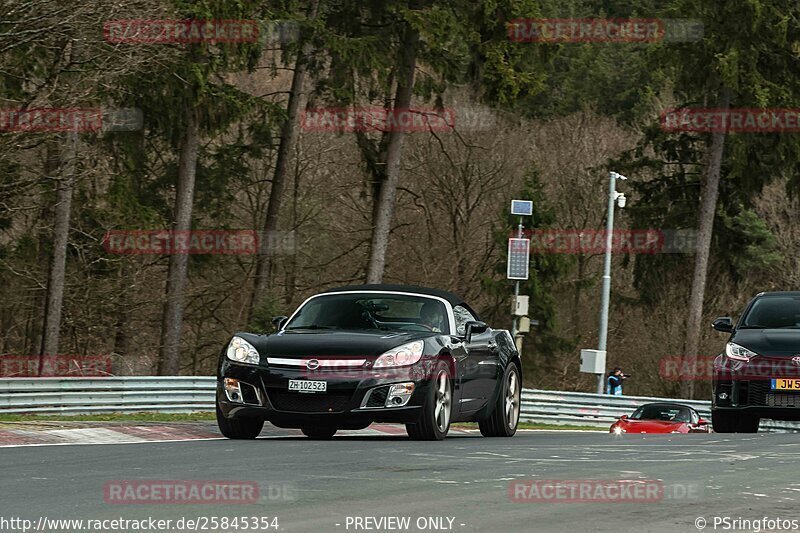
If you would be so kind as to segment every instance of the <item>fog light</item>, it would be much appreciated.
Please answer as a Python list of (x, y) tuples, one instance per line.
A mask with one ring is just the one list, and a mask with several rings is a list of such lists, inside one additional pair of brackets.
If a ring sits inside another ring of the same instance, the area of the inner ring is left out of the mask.
[(414, 382), (409, 382), (405, 383), (395, 384), (390, 387), (385, 406), (388, 407), (398, 407), (406, 405), (410, 399), (415, 387)]
[(724, 400), (728, 399), (728, 394), (724, 392), (722, 392), (718, 394), (718, 398), (722, 400)]
[(239, 380), (231, 378), (224, 378), (224, 387), (226, 395), (229, 401), (239, 403), (244, 403), (242, 396)]

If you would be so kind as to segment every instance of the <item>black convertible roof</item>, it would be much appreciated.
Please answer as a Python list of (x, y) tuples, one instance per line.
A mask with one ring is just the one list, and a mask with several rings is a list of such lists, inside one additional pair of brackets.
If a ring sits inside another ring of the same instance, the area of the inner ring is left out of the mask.
[(643, 405), (640, 407), (651, 406), (671, 407), (676, 408), (685, 408), (689, 409), (696, 410), (695, 408), (689, 405), (679, 403), (675, 402), (669, 402), (663, 401), (661, 402), (651, 402)]
[(348, 291), (358, 291), (362, 290), (371, 291), (396, 292), (404, 292), (421, 294), (439, 297), (444, 299), (452, 305), (464, 305), (469, 308), (462, 298), (452, 293), (442, 290), (424, 287), (408, 285), (376, 284), (365, 284), (363, 285), (355, 285), (332, 288), (322, 292), (326, 293)]

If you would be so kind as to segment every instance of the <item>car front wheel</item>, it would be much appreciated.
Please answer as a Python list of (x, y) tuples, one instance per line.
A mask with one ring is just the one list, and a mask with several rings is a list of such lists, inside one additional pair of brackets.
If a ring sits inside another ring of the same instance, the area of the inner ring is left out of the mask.
[(416, 423), (405, 425), (410, 438), (414, 440), (444, 440), (449, 430), (452, 406), (452, 389), (447, 368), (444, 364), (440, 364), (434, 373), (434, 380), (430, 383), (420, 417)]
[(482, 435), (486, 437), (512, 437), (516, 432), (519, 420), (520, 410), (521, 386), (518, 367), (513, 363), (509, 363), (506, 369), (496, 403), (493, 410), (487, 418), (479, 421), (479, 427)]
[(216, 417), (219, 429), (223, 436), (230, 439), (255, 439), (260, 433), (263, 428), (264, 420), (256, 418), (243, 417), (239, 418), (226, 418), (221, 411), (218, 404), (216, 407)]

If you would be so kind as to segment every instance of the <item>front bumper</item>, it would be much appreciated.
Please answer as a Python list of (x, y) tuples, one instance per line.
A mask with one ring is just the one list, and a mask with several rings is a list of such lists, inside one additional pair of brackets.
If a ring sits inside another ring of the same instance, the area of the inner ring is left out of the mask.
[(713, 389), (712, 409), (722, 411), (728, 410), (745, 411), (756, 416), (778, 420), (800, 420), (800, 392), (790, 391), (771, 391), (771, 381), (762, 379), (752, 380), (724, 379), (715, 379)]
[[(304, 369), (245, 365), (223, 360), (217, 384), (217, 403), (222, 414), (228, 418), (243, 417), (254, 417), (266, 420), (280, 427), (298, 427), (324, 424), (356, 428), (365, 427), (373, 422), (413, 423), (419, 418), (420, 411), (431, 383), (425, 378), (427, 362), (421, 362), (408, 368), (382, 372), (373, 370), (326, 371), (315, 375)], [(412, 395), (406, 404), (400, 407), (385, 407), (385, 395), (392, 384), (413, 382), (415, 386)], [(291, 379), (306, 380), (322, 380), (327, 382), (327, 391), (323, 393), (305, 393), (289, 391), (289, 383)], [(227, 396), (223, 386), (223, 378), (234, 378), (243, 383), (241, 401), (233, 401)]]

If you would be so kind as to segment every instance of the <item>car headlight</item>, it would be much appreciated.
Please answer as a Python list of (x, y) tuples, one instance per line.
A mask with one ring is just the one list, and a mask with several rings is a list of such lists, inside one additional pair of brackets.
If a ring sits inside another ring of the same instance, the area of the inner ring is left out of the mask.
[(754, 357), (758, 355), (754, 352), (737, 344), (732, 342), (728, 342), (725, 349), (727, 357), (734, 360), (744, 361), (748, 361)]
[(625, 429), (620, 426), (614, 426), (613, 431), (616, 435), (621, 435), (619, 434), (625, 433)]
[(407, 366), (418, 362), (423, 354), (424, 345), (424, 341), (416, 341), (399, 346), (382, 354), (374, 362), (373, 368), (381, 368)]
[(254, 364), (258, 364), (260, 361), (260, 357), (258, 351), (247, 341), (239, 337), (234, 336), (229, 343), (226, 354), (229, 359), (233, 361)]

